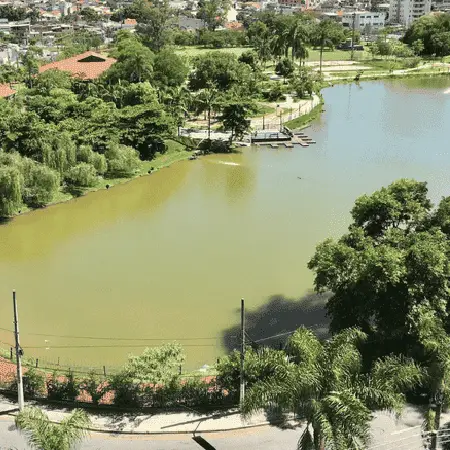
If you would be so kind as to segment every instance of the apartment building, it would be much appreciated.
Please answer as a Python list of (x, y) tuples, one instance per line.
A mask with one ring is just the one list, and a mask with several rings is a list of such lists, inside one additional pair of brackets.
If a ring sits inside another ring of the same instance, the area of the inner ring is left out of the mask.
[(390, 4), (389, 15), (389, 23), (397, 23), (405, 26), (409, 26), (414, 20), (422, 16), (430, 13), (431, 9), (431, 0), (391, 0)]
[(375, 30), (385, 27), (386, 15), (384, 12), (357, 11), (355, 12), (344, 12), (342, 16), (342, 23), (344, 27), (353, 28), (353, 19), (355, 22), (355, 29), (361, 32), (366, 32), (364, 31), (368, 29)]

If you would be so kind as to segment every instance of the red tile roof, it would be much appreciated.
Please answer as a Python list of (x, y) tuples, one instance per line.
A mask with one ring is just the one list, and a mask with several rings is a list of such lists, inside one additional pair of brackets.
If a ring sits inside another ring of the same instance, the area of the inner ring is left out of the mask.
[(15, 90), (11, 88), (9, 84), (0, 84), (0, 97), (6, 98), (16, 93), (16, 91)]
[(127, 18), (126, 20), (125, 18), (124, 24), (129, 25), (137, 25), (137, 20), (135, 19), (131, 19)]
[(244, 29), (244, 27), (242, 23), (240, 22), (228, 22), (225, 24), (225, 28), (233, 30), (240, 30)]
[[(44, 65), (39, 68), (40, 73), (50, 69), (56, 69), (70, 72), (72, 76), (87, 79), (96, 79), (112, 65), (117, 61), (113, 58), (105, 57), (98, 53), (91, 51), (86, 52), (64, 60), (54, 62)], [(99, 60), (90, 62), (82, 61), (88, 58)]]

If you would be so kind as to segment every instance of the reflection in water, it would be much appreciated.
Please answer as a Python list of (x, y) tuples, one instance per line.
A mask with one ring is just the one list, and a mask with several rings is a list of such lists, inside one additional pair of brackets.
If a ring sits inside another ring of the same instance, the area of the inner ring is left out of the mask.
[[(442, 94), (444, 85), (424, 89), (397, 81), (386, 83), (361, 83), (361, 88), (338, 86), (324, 91), (326, 114), (307, 131), (318, 143), (307, 148), (282, 149), (248, 148), (240, 154), (214, 155), (194, 161), (186, 161), (130, 183), (26, 215), (0, 227), (0, 328), (11, 328), (11, 289), (17, 288), (21, 321), (22, 343), (28, 356), (88, 364), (107, 365), (121, 363), (128, 352), (139, 352), (143, 347), (169, 340), (181, 340), (188, 353), (188, 367), (192, 368), (213, 362), (224, 350), (224, 336), (230, 336), (239, 319), (234, 312), (243, 296), (250, 314), (252, 338), (262, 338), (289, 325), (296, 326), (304, 319), (311, 325), (324, 311), (306, 312), (312, 304), (305, 296), (312, 287), (313, 276), (306, 266), (318, 242), (329, 236), (339, 236), (347, 227), (351, 208), (356, 197), (373, 191), (397, 178), (409, 177), (428, 181), (433, 201), (450, 192), (447, 174), (450, 167), (445, 124), (450, 121), (450, 96)], [(11, 333), (0, 332), (0, 341), (12, 341)], [(101, 340), (94, 337), (114, 338)]]

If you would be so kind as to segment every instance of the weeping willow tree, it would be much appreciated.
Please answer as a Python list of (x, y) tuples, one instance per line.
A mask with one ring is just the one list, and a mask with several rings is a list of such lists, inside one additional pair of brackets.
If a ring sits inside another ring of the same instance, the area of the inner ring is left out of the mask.
[(9, 166), (0, 166), (0, 217), (8, 217), (17, 212), (22, 203), (23, 176), (17, 167)]
[(372, 417), (372, 410), (381, 409), (400, 412), (405, 400), (403, 392), (419, 383), (422, 378), (422, 372), (414, 363), (403, 358), (390, 356), (376, 361), (368, 373), (363, 371), (362, 358), (359, 348), (367, 336), (357, 329), (347, 329), (325, 342), (319, 341), (312, 332), (304, 328), (299, 328), (288, 342), (287, 352), (289, 357), (286, 363), (282, 363), (274, 370), (268, 371), (271, 375), (259, 381), (248, 390), (242, 409), (244, 416), (260, 409), (277, 409), (294, 412), (305, 425), (298, 444), (298, 450), (353, 450), (366, 448), (370, 440), (370, 424)]

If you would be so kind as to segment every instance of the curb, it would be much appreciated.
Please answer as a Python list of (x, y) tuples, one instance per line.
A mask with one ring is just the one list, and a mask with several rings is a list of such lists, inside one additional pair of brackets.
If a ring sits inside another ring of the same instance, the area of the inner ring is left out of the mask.
[[(288, 419), (286, 420), (281, 419), (273, 421), (266, 421), (254, 424), (244, 425), (234, 427), (226, 428), (208, 429), (194, 428), (190, 430), (176, 430), (168, 431), (160, 430), (156, 431), (146, 430), (139, 431), (107, 429), (102, 428), (88, 427), (84, 429), (99, 434), (122, 435), (139, 435), (143, 436), (158, 435), (188, 435), (205, 434), (218, 433), (255, 428), (272, 425), (278, 425), (284, 423), (291, 424), (293, 425), (299, 423), (293, 419)], [(17, 413), (10, 413), (6, 416), (15, 417)], [(49, 421), (53, 424), (58, 424), (61, 422), (53, 421)]]

